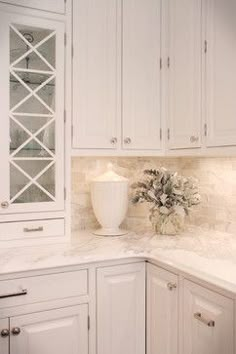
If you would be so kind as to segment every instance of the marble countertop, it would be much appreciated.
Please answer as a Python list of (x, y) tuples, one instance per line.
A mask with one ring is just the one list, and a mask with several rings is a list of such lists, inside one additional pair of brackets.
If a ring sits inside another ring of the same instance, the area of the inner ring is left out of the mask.
[(226, 233), (206, 230), (190, 227), (187, 231), (179, 236), (158, 236), (149, 231), (132, 232), (127, 235), (119, 237), (106, 237), (94, 236), (90, 231), (73, 233), (73, 242), (66, 244), (59, 244), (19, 248), (0, 249), (0, 275), (37, 270), (43, 270), (51, 268), (85, 264), (95, 262), (127, 259), (128, 258), (142, 258), (168, 265), (181, 272), (187, 273), (236, 294), (236, 236)]

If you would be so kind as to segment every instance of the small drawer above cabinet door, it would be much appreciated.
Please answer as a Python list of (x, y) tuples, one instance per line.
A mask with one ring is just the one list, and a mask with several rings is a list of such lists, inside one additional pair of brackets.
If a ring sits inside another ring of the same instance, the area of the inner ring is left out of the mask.
[(6, 3), (30, 8), (35, 9), (43, 10), (51, 12), (63, 14), (65, 11), (65, 1), (63, 0), (1, 0), (1, 1)]
[(233, 300), (206, 289), (192, 282), (185, 280), (184, 285), (184, 297), (183, 301), (184, 307), (184, 313), (183, 334), (184, 354), (234, 354), (234, 304)]
[(87, 269), (81, 269), (83, 270), (37, 276), (8, 280), (0, 281), (0, 309), (10, 307), (43, 302), (47, 301), (63, 299), (82, 296), (88, 294), (88, 273)]
[(34, 238), (56, 237), (65, 236), (65, 223), (64, 219), (53, 219), (51, 220), (43, 220), (27, 221), (7, 223), (0, 223), (0, 241), (19, 240), (26, 240)]

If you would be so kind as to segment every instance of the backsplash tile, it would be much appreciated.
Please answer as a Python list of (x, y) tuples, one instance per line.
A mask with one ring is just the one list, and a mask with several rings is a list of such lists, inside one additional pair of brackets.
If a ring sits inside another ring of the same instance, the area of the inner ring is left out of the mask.
[[(192, 176), (198, 179), (202, 198), (201, 204), (193, 209), (188, 220), (189, 223), (204, 227), (221, 231), (236, 232), (236, 158), (200, 158), (196, 157), (178, 158), (140, 157), (76, 157), (72, 159), (72, 226), (73, 230), (82, 229), (89, 229), (98, 227), (97, 222), (92, 209), (89, 183), (92, 178), (106, 171), (107, 164), (112, 161), (116, 172), (130, 179), (130, 184), (141, 177), (144, 169), (151, 168), (163, 167), (187, 176)], [(144, 204), (135, 206), (130, 203), (127, 216), (122, 226), (134, 230), (141, 227), (150, 227), (148, 216), (148, 207)]]

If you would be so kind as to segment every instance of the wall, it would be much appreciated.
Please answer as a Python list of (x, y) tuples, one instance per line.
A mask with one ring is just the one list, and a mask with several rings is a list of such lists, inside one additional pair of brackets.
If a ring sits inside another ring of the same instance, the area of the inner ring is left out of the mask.
[[(115, 171), (129, 178), (131, 183), (142, 176), (142, 171), (146, 168), (155, 168), (163, 166), (186, 176), (193, 176), (199, 180), (200, 191), (202, 198), (201, 204), (194, 209), (189, 217), (188, 222), (196, 225), (218, 230), (232, 232), (236, 232), (236, 158), (168, 158), (124, 157), (114, 158), (78, 157), (72, 159), (72, 225), (73, 229), (94, 228), (98, 226), (92, 209), (89, 188), (89, 181), (95, 176), (105, 171), (108, 162), (113, 162)], [(135, 206), (130, 203), (127, 217), (123, 225), (134, 230), (138, 227), (150, 227), (148, 219), (148, 208), (144, 205)]]

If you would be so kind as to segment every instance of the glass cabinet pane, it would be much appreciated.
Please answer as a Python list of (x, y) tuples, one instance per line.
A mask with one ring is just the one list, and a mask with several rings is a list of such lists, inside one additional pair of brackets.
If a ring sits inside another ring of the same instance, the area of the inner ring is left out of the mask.
[(9, 98), (10, 105), (9, 109), (10, 129), (10, 145), (9, 149), (10, 157), (10, 201), (12, 204), (49, 202), (55, 201), (56, 196), (55, 179), (55, 154), (56, 150), (55, 141), (55, 118), (56, 60), (56, 34), (54, 30), (23, 25), (21, 24), (11, 24), (9, 32), (10, 36), (10, 60), (9, 64), (10, 70), (9, 76), (10, 86)]

